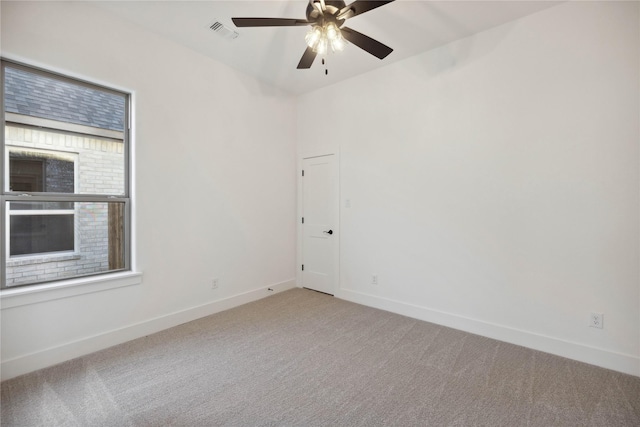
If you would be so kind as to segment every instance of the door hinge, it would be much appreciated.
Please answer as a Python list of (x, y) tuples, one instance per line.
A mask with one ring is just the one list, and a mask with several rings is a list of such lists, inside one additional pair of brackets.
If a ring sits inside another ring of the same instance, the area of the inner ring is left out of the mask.
[(304, 217), (302, 217), (302, 221), (301, 221), (303, 225), (304, 223)]
[(302, 265), (302, 271), (304, 271), (304, 265)]
[(304, 177), (304, 170), (302, 170), (302, 177)]

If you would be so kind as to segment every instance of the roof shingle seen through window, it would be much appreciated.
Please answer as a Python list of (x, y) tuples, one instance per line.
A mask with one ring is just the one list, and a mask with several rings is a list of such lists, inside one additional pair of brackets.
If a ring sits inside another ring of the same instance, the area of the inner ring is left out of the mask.
[(5, 71), (5, 87), (4, 93), (5, 111), (13, 113), (105, 129), (120, 131), (124, 131), (124, 119), (125, 97), (69, 83), (13, 68), (7, 67)]

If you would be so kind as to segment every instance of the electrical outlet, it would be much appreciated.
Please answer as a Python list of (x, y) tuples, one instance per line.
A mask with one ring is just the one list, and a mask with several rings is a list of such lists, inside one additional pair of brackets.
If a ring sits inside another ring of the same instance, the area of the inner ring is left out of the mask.
[(590, 315), (589, 321), (589, 325), (590, 327), (602, 329), (603, 327), (603, 313), (599, 313), (593, 312)]
[(211, 284), (211, 289), (213, 290), (218, 288), (219, 283), (219, 279), (217, 278), (213, 278)]
[(373, 285), (378, 285), (378, 275), (374, 274), (373, 276), (372, 274), (371, 283)]

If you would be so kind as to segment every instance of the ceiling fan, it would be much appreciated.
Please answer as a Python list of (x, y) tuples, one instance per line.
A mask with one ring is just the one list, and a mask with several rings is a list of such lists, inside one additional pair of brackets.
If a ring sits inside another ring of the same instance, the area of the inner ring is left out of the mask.
[(372, 1), (356, 0), (347, 6), (343, 0), (310, 0), (306, 10), (306, 19), (272, 18), (232, 18), (233, 23), (238, 27), (304, 26), (312, 26), (305, 38), (308, 46), (303, 55), (297, 67), (299, 69), (309, 69), (318, 54), (323, 55), (330, 49), (334, 51), (342, 50), (345, 44), (345, 39), (382, 60), (393, 51), (393, 49), (365, 35), (343, 25), (347, 19), (356, 16), (394, 1), (390, 0)]

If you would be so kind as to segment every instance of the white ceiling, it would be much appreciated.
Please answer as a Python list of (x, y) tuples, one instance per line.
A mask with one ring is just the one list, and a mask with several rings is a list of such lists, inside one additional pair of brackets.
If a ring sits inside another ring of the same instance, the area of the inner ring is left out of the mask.
[[(165, 37), (293, 94), (305, 93), (363, 73), (539, 11), (559, 3), (559, 1), (461, 1), (399, 0), (349, 19), (346, 25), (393, 48), (393, 52), (382, 61), (349, 43), (343, 52), (329, 54), (327, 59), (328, 76), (318, 57), (310, 69), (299, 71), (296, 67), (306, 47), (304, 39), (308, 27), (286, 27), (236, 28), (231, 21), (231, 17), (279, 17), (305, 19), (307, 0), (283, 1), (262, 0), (258, 1), (99, 1), (94, 4)], [(235, 40), (227, 40), (208, 28), (216, 20), (240, 34)]]

